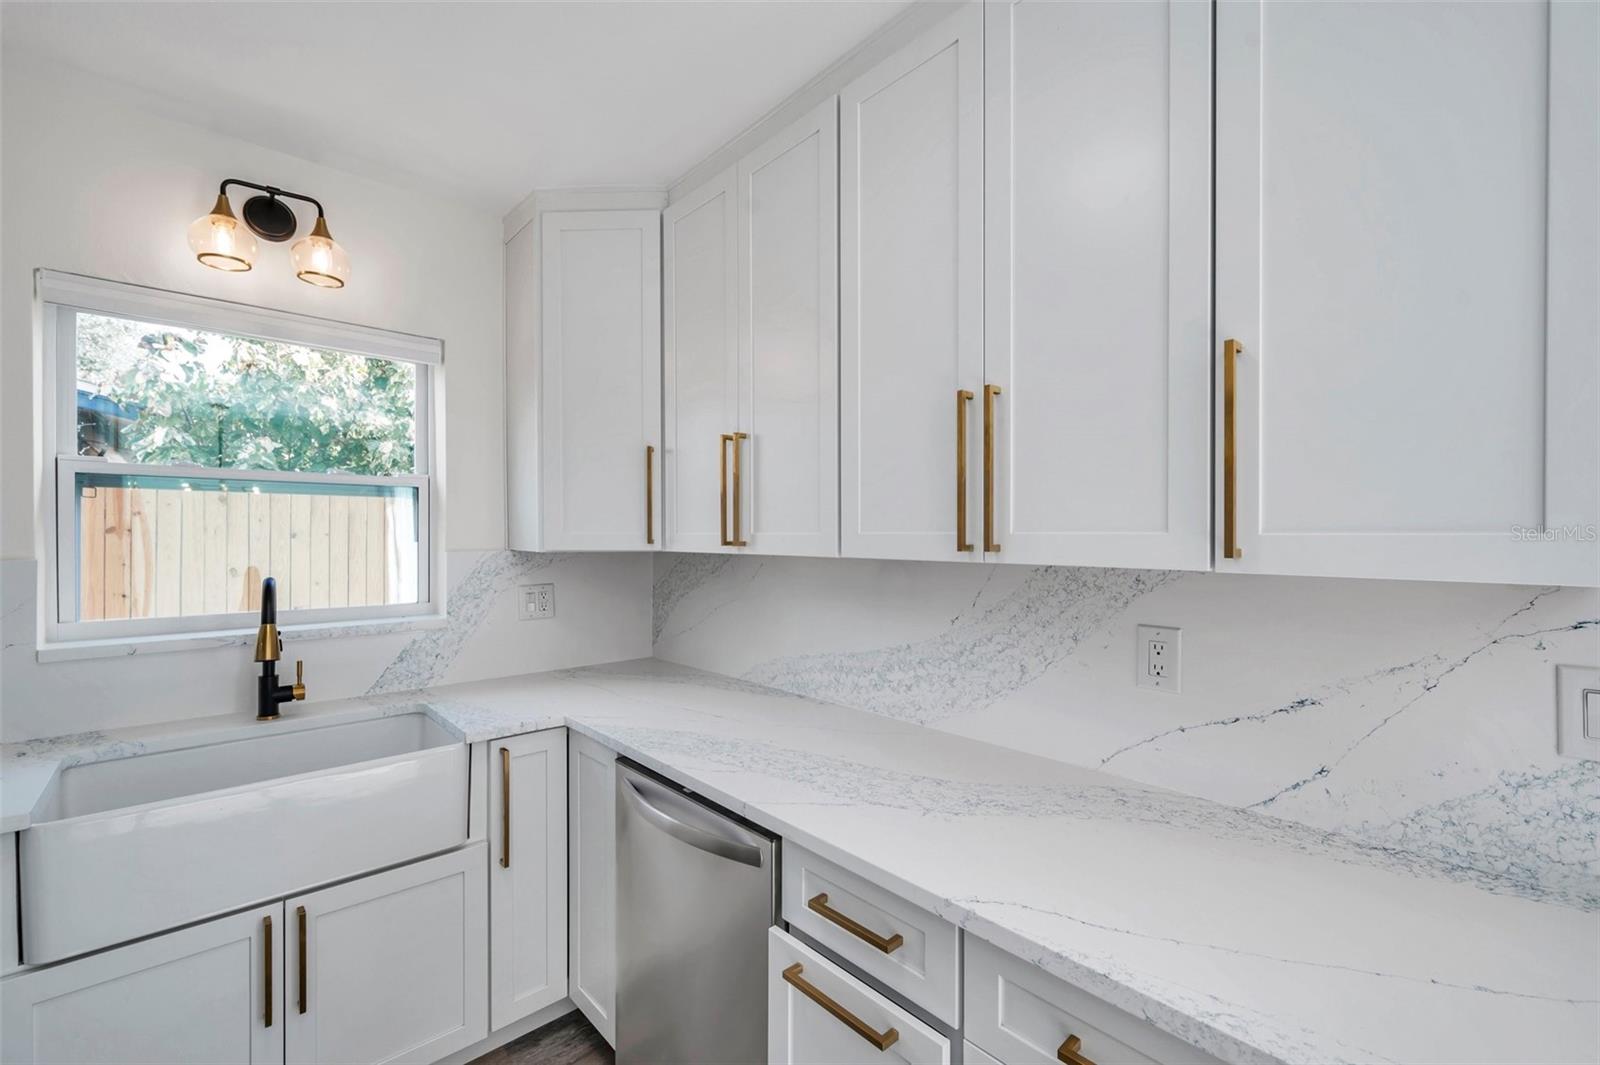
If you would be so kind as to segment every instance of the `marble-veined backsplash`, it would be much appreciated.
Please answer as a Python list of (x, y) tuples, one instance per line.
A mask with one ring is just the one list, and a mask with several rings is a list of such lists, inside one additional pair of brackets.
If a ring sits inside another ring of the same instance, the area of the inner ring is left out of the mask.
[[(653, 622), (656, 656), (1229, 803), (1493, 876), (1529, 894), (1600, 908), (1600, 763), (1560, 758), (1555, 752), (1555, 664), (1600, 664), (1600, 591), (1591, 589), (1320, 579), (1078, 568), (663, 555), (655, 563)], [(1135, 626), (1142, 623), (1182, 628), (1182, 692), (1170, 694), (1135, 687)]]

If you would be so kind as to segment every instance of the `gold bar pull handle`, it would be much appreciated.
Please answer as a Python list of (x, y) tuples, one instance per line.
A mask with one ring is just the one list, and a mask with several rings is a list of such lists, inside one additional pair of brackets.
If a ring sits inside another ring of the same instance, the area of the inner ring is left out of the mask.
[(728, 445), (733, 439), (733, 434), (720, 434), (719, 453), (719, 502), (720, 506), (719, 533), (719, 541), (722, 546), (731, 546), (732, 542), (728, 534), (728, 513), (729, 495), (727, 473), (728, 457), (727, 453)]
[(994, 500), (995, 482), (994, 459), (994, 398), (1001, 393), (1001, 387), (986, 384), (983, 391), (984, 395), (983, 461), (984, 465), (983, 532), (985, 553), (999, 552), (1002, 546), (996, 541), (994, 531)]
[(736, 432), (728, 435), (733, 447), (732, 476), (733, 482), (732, 501), (732, 537), (728, 542), (728, 546), (741, 547), (748, 546), (748, 541), (742, 538), (742, 509), (741, 442), (749, 438), (747, 433)]
[(891, 953), (904, 944), (903, 936), (899, 933), (884, 937), (830, 906), (828, 893), (819, 893), (807, 901), (808, 908), (860, 939), (886, 954)]
[(303, 1015), (308, 1010), (307, 989), (308, 952), (307, 947), (307, 912), (305, 906), (298, 906), (297, 910), (298, 932), (298, 1012)]
[(508, 748), (500, 747), (502, 785), (501, 789), (502, 811), (502, 851), (499, 862), (502, 868), (509, 868), (510, 863), (511, 827), (511, 756)]
[(1080, 1053), (1081, 1039), (1076, 1035), (1069, 1035), (1057, 1051), (1057, 1060), (1064, 1065), (1096, 1065), (1093, 1061)]
[(970, 390), (956, 390), (956, 551), (969, 552), (973, 550), (973, 544), (968, 540), (967, 517), (967, 454), (968, 450), (966, 406), (975, 396)]
[(874, 1030), (858, 1017), (804, 978), (802, 963), (797, 962), (784, 969), (782, 978), (881, 1052), (896, 1043), (898, 1039), (897, 1029), (891, 1027), (880, 1033)]
[(1236, 514), (1237, 504), (1236, 461), (1236, 359), (1244, 351), (1241, 343), (1229, 337), (1224, 343), (1223, 362), (1224, 393), (1223, 404), (1223, 558), (1237, 559), (1243, 556), (1237, 542)]
[(264, 1027), (271, 1028), (274, 1022), (273, 1009), (273, 936), (272, 919), (270, 915), (263, 917), (263, 925), (264, 987), (265, 995), (264, 1018)]
[(645, 465), (646, 481), (646, 543), (651, 545), (655, 544), (653, 519), (654, 511), (653, 485), (654, 481), (654, 457), (655, 449), (653, 445), (646, 445), (646, 461)]

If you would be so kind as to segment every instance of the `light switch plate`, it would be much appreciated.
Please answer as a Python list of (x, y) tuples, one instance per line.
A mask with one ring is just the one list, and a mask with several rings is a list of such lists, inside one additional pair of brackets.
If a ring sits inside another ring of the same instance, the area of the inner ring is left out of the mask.
[(1600, 761), (1600, 668), (1568, 665), (1557, 665), (1557, 751), (1561, 756)]
[(1181, 630), (1173, 627), (1146, 625), (1138, 625), (1136, 636), (1136, 686), (1177, 694), (1181, 689)]
[(519, 616), (521, 620), (529, 620), (550, 618), (554, 616), (554, 585), (548, 584), (524, 585), (520, 587)]

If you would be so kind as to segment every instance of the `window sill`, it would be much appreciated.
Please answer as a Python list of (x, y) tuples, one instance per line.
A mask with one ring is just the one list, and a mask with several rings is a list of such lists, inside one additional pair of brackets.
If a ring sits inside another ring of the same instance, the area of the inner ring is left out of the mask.
[[(253, 647), (258, 629), (252, 627), (202, 632), (39, 643), (36, 649), (37, 662), (47, 663), (233, 647)], [(286, 644), (312, 640), (388, 635), (441, 628), (447, 624), (447, 617), (438, 614), (407, 617), (286, 626), (279, 629)]]

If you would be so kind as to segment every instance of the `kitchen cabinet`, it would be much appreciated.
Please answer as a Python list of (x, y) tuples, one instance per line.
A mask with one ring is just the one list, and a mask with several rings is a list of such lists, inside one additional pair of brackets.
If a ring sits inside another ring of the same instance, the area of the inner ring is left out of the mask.
[[(985, 5), (985, 286), (982, 388), (968, 406), (983, 423), (983, 533), (978, 546), (994, 562), (1206, 569), (1210, 563), (1211, 8), (1191, 0), (1127, 4), (1015, 0)], [(969, 437), (968, 465), (981, 460), (976, 437)], [(949, 408), (949, 390), (936, 397), (941, 416)]]
[(967, 466), (973, 440), (974, 404), (964, 396), (981, 393), (983, 377), (983, 99), (982, 8), (976, 3), (963, 6), (844, 88), (840, 95), (840, 360), (841, 550), (849, 557), (954, 560), (975, 558), (979, 477)]
[(1597, 202), (1600, 113), (1600, 15), (1593, 4), (1268, 4), (1238, 0), (1217, 5), (1217, 567), (1220, 571), (1584, 585), (1600, 584), (1600, 460)]
[(488, 896), (485, 845), (478, 843), (440, 856), (288, 899), (284, 905), (287, 921), (284, 1016), (286, 1061), (291, 1065), (361, 1062), (429, 1063), (483, 1039), (488, 1034)]
[(540, 550), (636, 551), (656, 549), (661, 541), (660, 475), (661, 425), (660, 215), (656, 210), (624, 211), (548, 211), (540, 219), (539, 464), (538, 506), (540, 542), (524, 546)]
[(667, 450), (667, 548), (800, 555), (838, 554), (838, 213), (837, 100), (831, 97), (704, 186), (680, 199), (665, 212), (663, 237), (665, 304), (664, 378)]
[(616, 942), (616, 810), (615, 753), (588, 737), (569, 733), (568, 752), (569, 929), (568, 984), (571, 999), (606, 1040), (615, 1046)]
[(19, 972), (0, 982), (0, 1059), (12, 1065), (106, 1065), (117, 1063), (156, 1062), (208, 1065), (282, 1062), (288, 1010), (282, 996), (286, 932), (281, 904), (272, 904), (48, 967)]
[(950, 1065), (951, 1040), (817, 952), (776, 927), (768, 932), (768, 1065), (818, 1065), (867, 1061), (902, 1062), (912, 1065)]
[(557, 728), (500, 740), (491, 744), (489, 768), (489, 943), (490, 1027), (492, 1031), (567, 997), (567, 731)]

